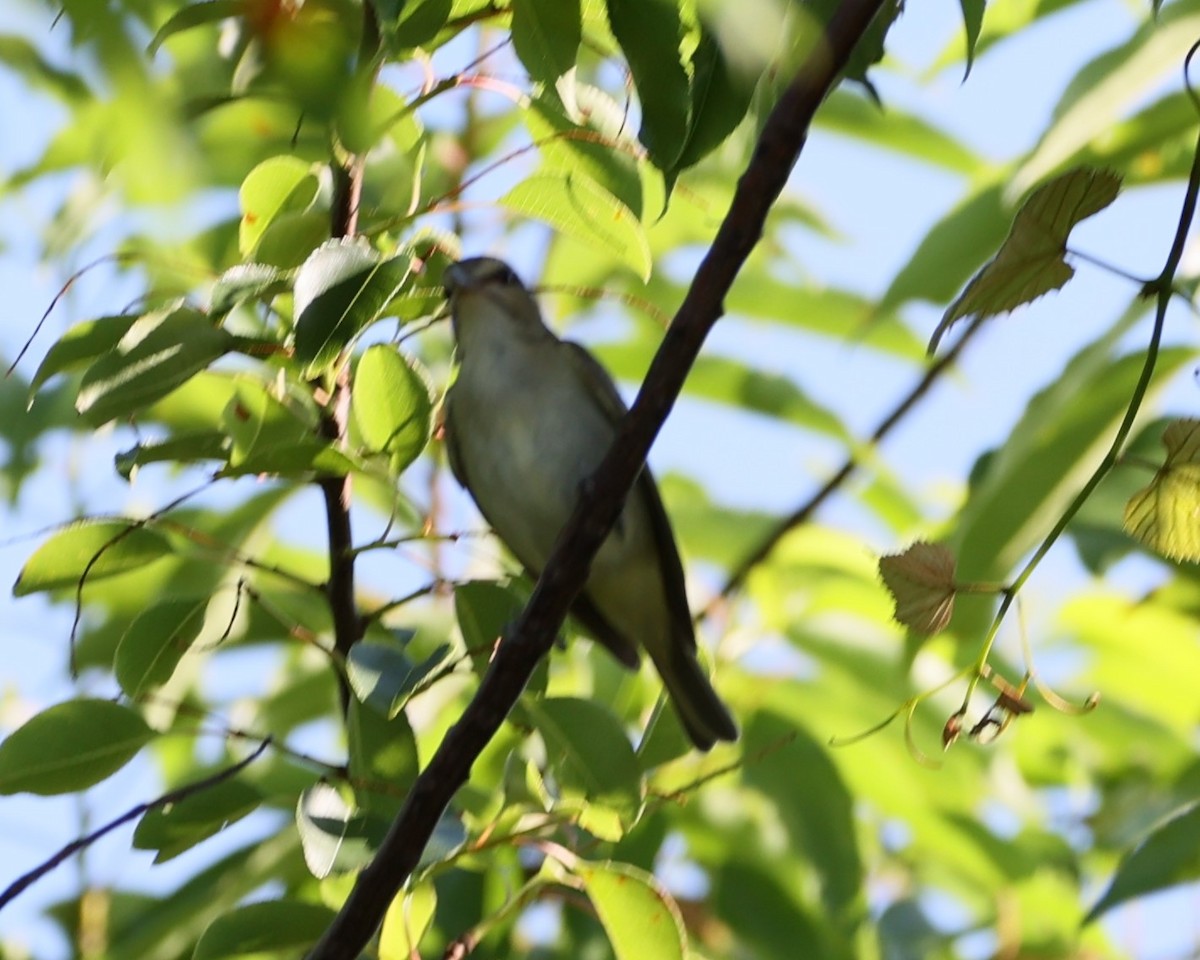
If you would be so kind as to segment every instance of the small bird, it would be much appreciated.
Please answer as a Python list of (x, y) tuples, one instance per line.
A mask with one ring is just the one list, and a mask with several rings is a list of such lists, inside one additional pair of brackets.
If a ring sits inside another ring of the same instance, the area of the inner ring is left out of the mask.
[[(450, 304), (460, 368), (445, 401), (446, 440), (451, 469), (495, 532), (532, 576), (541, 574), (556, 540), (575, 506), (582, 483), (595, 471), (611, 444), (626, 407), (609, 375), (582, 346), (559, 338), (544, 325), (537, 303), (510, 267), (493, 257), (461, 260), (446, 269), (443, 282)], [(679, 555), (664, 507), (649, 469), (643, 468), (614, 527), (596, 555), (588, 579), (571, 610), (578, 622), (623, 664), (636, 670), (643, 647), (657, 668), (685, 730), (698, 749), (709, 750), (717, 740), (736, 740), (738, 728), (700, 666)]]

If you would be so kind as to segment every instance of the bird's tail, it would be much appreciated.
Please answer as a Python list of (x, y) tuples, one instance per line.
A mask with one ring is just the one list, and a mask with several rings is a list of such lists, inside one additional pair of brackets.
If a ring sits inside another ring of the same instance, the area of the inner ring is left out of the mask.
[(738, 738), (738, 728), (731, 714), (714, 689), (693, 649), (672, 649), (668, 663), (656, 663), (671, 701), (687, 734), (698, 749), (708, 751), (718, 740), (733, 741)]

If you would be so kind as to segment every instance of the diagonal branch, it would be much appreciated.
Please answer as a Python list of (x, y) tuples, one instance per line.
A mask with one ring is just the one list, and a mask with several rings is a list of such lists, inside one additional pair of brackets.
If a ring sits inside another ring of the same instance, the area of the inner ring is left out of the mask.
[(501, 726), (542, 657), (548, 652), (571, 603), (586, 579), (592, 558), (611, 528), (657, 434), (672, 407), (709, 331), (723, 313), (723, 300), (760, 237), (770, 208), (781, 192), (806, 139), (811, 120), (884, 0), (842, 0), (827, 26), (824, 43), (819, 43), (769, 115), (748, 167), (740, 179), (732, 203), (653, 362), (637, 398), (605, 460), (585, 488), (522, 615), (499, 649), (470, 704), (446, 736), (414, 785), (372, 862), (363, 870), (342, 909), (309, 956), (309, 960), (354, 960), (373, 936), (392, 898), (416, 867), (427, 842), (455, 793), (467, 780), (473, 762)]

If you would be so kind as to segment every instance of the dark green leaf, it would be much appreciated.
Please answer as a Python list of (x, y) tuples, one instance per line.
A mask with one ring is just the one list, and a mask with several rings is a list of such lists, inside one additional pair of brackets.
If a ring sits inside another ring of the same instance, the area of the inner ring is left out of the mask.
[(1200, 803), (1193, 803), (1178, 811), (1150, 832), (1141, 844), (1123, 859), (1104, 894), (1088, 913), (1084, 922), (1089, 923), (1119, 904), (1163, 889), (1200, 878)]
[(581, 36), (581, 16), (579, 0), (513, 0), (511, 29), (514, 49), (531, 78), (552, 87), (556, 80), (574, 67)]
[(392, 39), (393, 48), (399, 51), (426, 45), (435, 38), (446, 24), (451, 14), (453, 4), (452, 0), (409, 0), (401, 5), (402, 11), (393, 23), (384, 22), (383, 26)]
[(222, 317), (244, 301), (267, 300), (290, 289), (288, 280), (277, 267), (258, 263), (244, 263), (231, 268), (223, 273), (214, 285), (210, 298), (210, 314), (215, 317)]
[(246, 781), (235, 777), (191, 794), (167, 806), (155, 807), (143, 815), (134, 832), (133, 848), (156, 851), (155, 863), (165, 862), (183, 853), (241, 819), (257, 808), (264, 800), (260, 791)]
[(389, 302), (406, 284), (412, 273), (412, 260), (408, 255), (402, 255), (381, 261), (376, 253), (362, 241), (339, 239), (328, 242), (316, 250), (299, 269), (295, 282), (296, 358), (307, 364), (311, 373), (328, 367), (360, 332), (380, 317)]
[(301, 795), (296, 812), (297, 825), (306, 864), (313, 875), (319, 879), (358, 870), (369, 863), (386, 830), (387, 822), (355, 811), (332, 785), (322, 782), (314, 785)]
[(692, 58), (691, 105), (686, 143), (675, 165), (676, 169), (682, 170), (694, 165), (723, 142), (744, 119), (758, 78), (757, 74), (738, 69), (725, 55), (717, 39), (708, 28), (702, 26), (697, 48)]
[(131, 327), (139, 318), (133, 315), (118, 315), (82, 322), (73, 326), (52, 346), (39, 366), (30, 385), (31, 394), (37, 391), (39, 387), (56, 374), (82, 365), (97, 358), (114, 349)]
[(391, 717), (356, 699), (352, 699), (348, 712), (347, 731), (349, 743), (350, 775), (355, 784), (355, 796), (360, 810), (390, 818), (399, 809), (419, 769), (416, 740), (406, 715), (402, 712)]
[(100, 424), (119, 416), (128, 416), (170, 393), (231, 349), (234, 343), (232, 336), (196, 310), (182, 307), (170, 311), (144, 315), (133, 324), (112, 350), (95, 361), (83, 375), (76, 403), (77, 410), (91, 424)]
[(347, 657), (347, 677), (356, 697), (387, 717), (394, 717), (403, 707), (409, 696), (425, 677), (443, 662), (450, 648), (444, 644), (419, 663), (414, 663), (399, 645), (365, 639), (355, 644)]
[(50, 537), (26, 562), (13, 588), (14, 595), (19, 596), (52, 589), (77, 586), (86, 571), (88, 582), (138, 569), (173, 552), (170, 542), (157, 531), (123, 521), (82, 520), (68, 525)]
[(642, 119), (639, 138), (646, 147), (655, 166), (664, 171), (675, 170), (688, 138), (689, 124), (690, 84), (680, 53), (683, 31), (678, 6), (669, 0), (606, 0), (609, 24), (629, 65), (642, 108)]
[(116, 455), (114, 461), (117, 472), (127, 480), (131, 480), (140, 467), (153, 463), (168, 462), (180, 464), (212, 460), (223, 461), (228, 455), (229, 440), (223, 433), (214, 431), (198, 431), (181, 434), (162, 441), (150, 441), (138, 444)]
[(321, 904), (297, 901), (276, 900), (257, 903), (239, 907), (215, 920), (204, 932), (196, 945), (192, 960), (224, 960), (275, 951), (287, 950), (299, 954), (316, 942), (335, 916), (335, 911)]
[(976, 47), (982, 26), (986, 0), (960, 0), (966, 46), (966, 67), (964, 78), (969, 75), (974, 62)]
[(0, 794), (8, 795), (20, 792), (54, 795), (80, 791), (106, 779), (126, 764), (155, 734), (136, 711), (112, 702), (85, 698), (61, 703), (34, 716), (0, 743)]

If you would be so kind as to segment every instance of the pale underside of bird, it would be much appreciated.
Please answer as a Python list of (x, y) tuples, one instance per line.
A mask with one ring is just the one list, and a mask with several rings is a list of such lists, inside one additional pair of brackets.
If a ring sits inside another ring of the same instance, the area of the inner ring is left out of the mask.
[[(445, 400), (447, 447), (453, 474), (471, 495), (494, 531), (532, 576), (540, 574), (578, 498), (581, 485), (593, 473), (610, 446), (626, 408), (609, 375), (580, 345), (558, 339), (544, 324), (536, 302), (506, 263), (488, 257), (461, 261), (448, 268), (443, 282), (449, 295), (460, 368)], [(651, 656), (689, 738), (702, 750), (737, 737), (737, 726), (712, 687), (698, 659), (694, 632), (686, 598), (683, 569), (668, 519), (649, 469), (642, 469), (616, 524), (596, 555), (586, 585), (571, 609), (577, 621), (622, 663), (636, 669), (641, 648)]]

